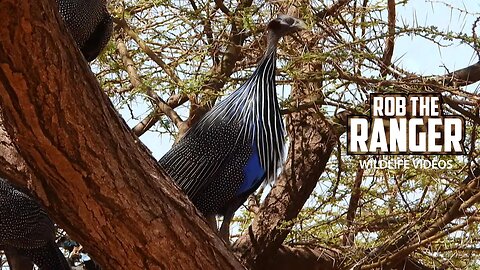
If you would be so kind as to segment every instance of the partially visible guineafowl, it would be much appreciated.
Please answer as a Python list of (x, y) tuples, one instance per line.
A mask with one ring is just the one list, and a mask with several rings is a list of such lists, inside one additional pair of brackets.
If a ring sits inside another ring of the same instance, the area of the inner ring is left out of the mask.
[(59, 249), (55, 242), (55, 228), (53, 223), (50, 219), (47, 214), (35, 200), (26, 194), (16, 189), (4, 179), (0, 178), (0, 247), (4, 249), (8, 259), (11, 269), (16, 270), (21, 270), (32, 269), (32, 263), (38, 266), (39, 270), (59, 270), (70, 269), (67, 261), (63, 254)]
[(97, 57), (107, 44), (113, 29), (113, 21), (106, 7), (107, 3), (107, 0), (57, 0), (60, 14), (64, 20), (67, 27), (70, 33), (76, 42), (87, 61), (92, 61)]

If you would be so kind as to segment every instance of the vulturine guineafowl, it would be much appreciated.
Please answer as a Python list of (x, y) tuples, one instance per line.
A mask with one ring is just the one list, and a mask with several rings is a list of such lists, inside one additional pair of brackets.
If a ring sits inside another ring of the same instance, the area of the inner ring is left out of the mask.
[(227, 241), (229, 233), (229, 224), (234, 213), (257, 188), (266, 180), (271, 180), (275, 178), (278, 170), (281, 166), (285, 155), (285, 133), (275, 89), (276, 52), (277, 43), (281, 37), (304, 29), (305, 25), (301, 20), (285, 15), (281, 15), (268, 24), (267, 47), (265, 54), (254, 72), (248, 80), (229, 96), (217, 104), (186, 132), (184, 136), (158, 161), (164, 170), (178, 183), (194, 204), (210, 221), (214, 221), (215, 215), (224, 215), (224, 220), (220, 229), (221, 236)]
[(41, 270), (57, 270), (70, 269), (67, 261), (63, 254), (59, 249), (55, 242), (55, 230), (54, 225), (44, 210), (36, 201), (26, 194), (16, 189), (4, 179), (0, 178), (0, 245), (5, 251), (14, 270), (22, 269), (28, 269), (28, 262), (34, 263)]
[(67, 27), (70, 33), (76, 42), (87, 61), (92, 61), (97, 57), (107, 44), (113, 31), (113, 21), (106, 7), (108, 0), (57, 0), (60, 14), (64, 20)]

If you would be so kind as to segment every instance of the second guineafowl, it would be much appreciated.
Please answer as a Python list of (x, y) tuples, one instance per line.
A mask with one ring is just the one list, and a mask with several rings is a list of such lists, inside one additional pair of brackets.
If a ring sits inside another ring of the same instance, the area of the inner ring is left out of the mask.
[(113, 30), (113, 20), (107, 9), (107, 0), (57, 0), (60, 15), (61, 15), (70, 33), (76, 42), (87, 61), (91, 61), (95, 59), (105, 47), (109, 40)]
[(65, 270), (70, 268), (63, 254), (55, 243), (55, 229), (54, 225), (42, 207), (31, 197), (15, 188), (5, 180), (0, 177), (0, 246), (4, 249), (13, 270), (24, 269), (32, 269), (31, 263), (35, 264), (41, 270)]

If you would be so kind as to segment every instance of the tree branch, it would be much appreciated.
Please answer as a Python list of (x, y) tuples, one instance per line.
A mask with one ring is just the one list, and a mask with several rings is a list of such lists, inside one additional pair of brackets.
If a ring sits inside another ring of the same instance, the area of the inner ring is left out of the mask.
[(173, 123), (180, 129), (182, 128), (184, 122), (176, 112), (159, 96), (153, 91), (151, 87), (144, 85), (142, 80), (138, 74), (135, 65), (128, 52), (126, 45), (123, 40), (122, 35), (118, 35), (117, 42), (117, 49), (125, 67), (130, 79), (130, 81), (133, 87), (139, 89), (145, 89), (147, 95), (158, 110), (162, 111), (166, 116), (170, 118)]
[[(164, 114), (164, 110), (163, 112), (158, 106), (156, 110), (143, 119), (132, 128), (132, 130), (137, 137), (142, 135), (156, 124)], [(183, 94), (176, 94), (178, 95), (173, 95), (166, 101), (166, 105), (173, 110), (174, 109), (188, 101), (188, 97)]]
[(443, 85), (457, 87), (469, 85), (474, 83), (480, 81), (480, 62), (478, 62), (469, 66), (441, 76), (436, 77), (435, 79), (443, 84)]
[[(403, 236), (388, 246), (378, 248), (370, 253), (360, 262), (356, 265), (362, 265), (361, 269), (370, 269), (382, 266), (386, 267), (389, 265), (396, 264), (419, 247), (430, 243), (435, 240), (461, 228), (454, 226), (448, 229), (446, 226), (455, 219), (464, 215), (467, 208), (480, 200), (480, 193), (478, 189), (480, 182), (480, 168), (476, 168), (471, 176), (465, 178), (466, 187), (460, 186), (458, 191), (446, 201), (442, 204), (448, 206), (441, 216), (437, 217), (439, 213), (435, 211), (425, 213), (420, 219), (416, 220), (416, 223), (423, 224), (420, 222), (435, 218), (432, 222), (427, 223), (417, 230), (411, 230), (407, 233), (400, 231), (395, 234)], [(365, 263), (372, 258), (376, 262), (369, 264)], [(412, 226), (400, 229), (406, 231)]]
[(344, 235), (343, 243), (344, 245), (353, 246), (355, 237), (355, 232), (352, 228), (353, 223), (355, 216), (359, 203), (361, 196), (361, 185), (364, 173), (364, 169), (358, 164), (356, 175), (352, 190), (346, 217), (347, 225), (350, 229), (348, 229), (348, 233)]
[(388, 7), (388, 35), (386, 39), (384, 53), (382, 58), (382, 62), (384, 66), (381, 69), (381, 76), (384, 77), (389, 71), (388, 72), (388, 68), (390, 65), (394, 50), (395, 28), (396, 13), (395, 8), (396, 10), (396, 5), (395, 0), (388, 0), (387, 9)]
[(317, 16), (317, 21), (321, 21), (327, 19), (325, 18), (333, 16), (336, 14), (346, 5), (350, 2), (352, 1), (350, 0), (340, 0), (338, 1), (337, 1), (327, 8), (325, 8), (315, 14), (316, 18)]
[(127, 35), (131, 37), (144, 52), (156, 63), (160, 66), (163, 70), (172, 80), (174, 82), (178, 85), (182, 85), (182, 82), (175, 72), (171, 69), (169, 65), (165, 63), (162, 59), (163, 57), (160, 53), (156, 53), (139, 37), (137, 33), (130, 28), (125, 20), (117, 18), (113, 18), (113, 21), (120, 27), (124, 30)]
[(214, 1), (216, 5), (225, 15), (230, 16), (231, 16), (231, 13), (229, 9), (228, 11), (228, 9), (224, 4), (223, 0), (216, 0)]

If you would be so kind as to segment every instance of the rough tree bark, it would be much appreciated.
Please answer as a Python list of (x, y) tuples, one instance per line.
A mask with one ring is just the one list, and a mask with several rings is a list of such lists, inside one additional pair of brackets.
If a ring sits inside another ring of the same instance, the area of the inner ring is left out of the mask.
[(69, 36), (57, 13), (54, 0), (43, 0), (35, 1), (1, 0), (0, 5), (0, 63), (0, 104), (3, 114), (3, 124), (9, 137), (2, 136), (0, 147), (8, 152), (1, 152), (1, 165), (10, 164), (19, 167), (0, 167), (1, 174), (12, 178), (17, 183), (25, 184), (31, 167), (32, 190), (47, 208), (53, 219), (86, 247), (102, 265), (118, 269), (238, 269), (243, 268), (196, 212), (194, 208), (182, 194), (161, 171), (156, 162), (142, 146), (113, 108)]
[(5, 128), (2, 117), (2, 111), (0, 106), (0, 169), (0, 177), (8, 179), (18, 188), (22, 188), (22, 186), (31, 184), (31, 170), (20, 155), (16, 149), (14, 143), (8, 134)]

